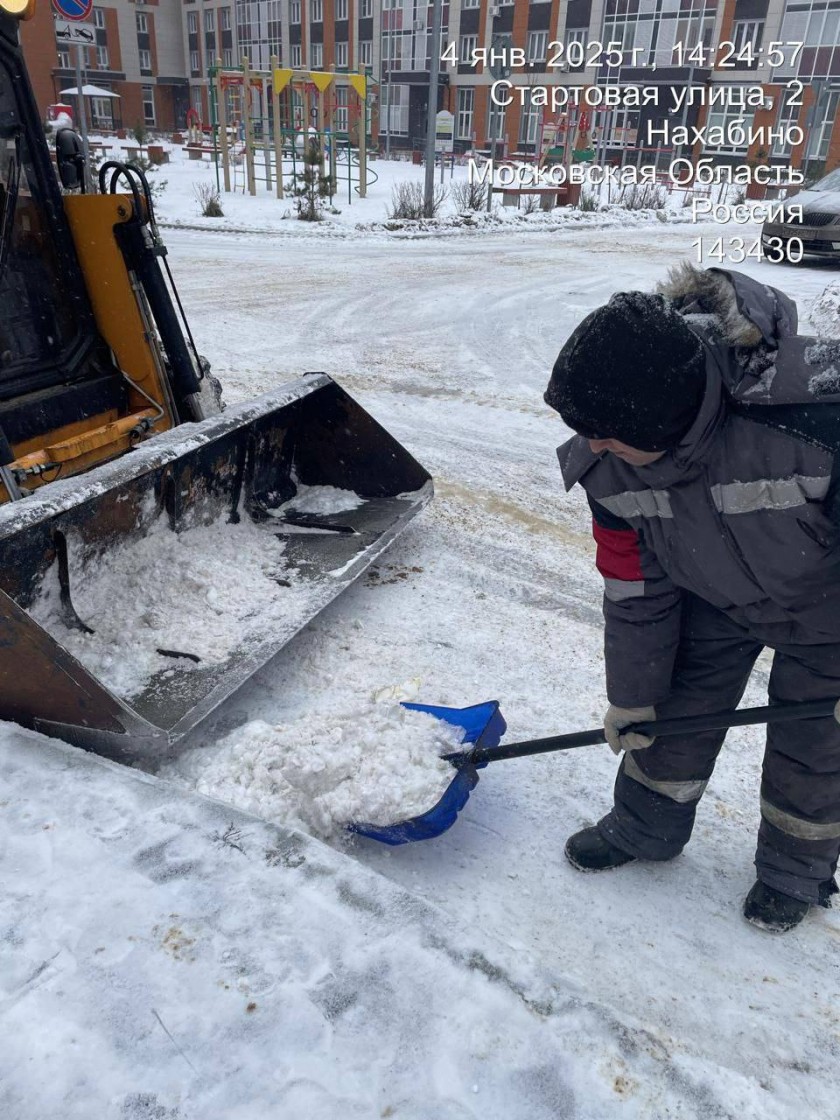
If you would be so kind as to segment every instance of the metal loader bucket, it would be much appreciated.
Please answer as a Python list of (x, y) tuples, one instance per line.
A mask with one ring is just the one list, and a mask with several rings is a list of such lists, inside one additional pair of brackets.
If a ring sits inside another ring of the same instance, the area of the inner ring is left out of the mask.
[(368, 567), (432, 496), (431, 476), (328, 376), (314, 373), (201, 423), (181, 426), (78, 478), (56, 481), (21, 501), (0, 507), (0, 716), (116, 758), (158, 754), (202, 719), (287, 643), (305, 624)]

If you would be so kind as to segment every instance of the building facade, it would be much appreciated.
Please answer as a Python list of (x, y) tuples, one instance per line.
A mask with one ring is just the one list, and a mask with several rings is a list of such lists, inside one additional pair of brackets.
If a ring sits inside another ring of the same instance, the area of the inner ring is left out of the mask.
[[(540, 90), (555, 86), (657, 85), (661, 92), (658, 104), (610, 111), (592, 107), (580, 122), (605, 159), (625, 161), (672, 155), (707, 156), (721, 162), (792, 162), (832, 168), (840, 163), (840, 0), (451, 0), (443, 5), (441, 50), (451, 43), (450, 60), (442, 65), (437, 103), (454, 113), (456, 148), (527, 154), (537, 151), (547, 112), (540, 103)], [(375, 141), (390, 148), (423, 148), (428, 107), (432, 8), (421, 0), (104, 0), (94, 8), (96, 43), (85, 50), (85, 80), (119, 95), (90, 102), (95, 125), (132, 127), (138, 121), (162, 130), (185, 127), (188, 109), (210, 121), (210, 77), (213, 66), (237, 67), (245, 55), (252, 68), (268, 72), (273, 57), (292, 70), (348, 69), (372, 76), (370, 97)], [(49, 6), (42, 0), (35, 19), (24, 27), (24, 41), (41, 105), (61, 99), (58, 91), (76, 84), (72, 59), (53, 42)], [(793, 148), (777, 141), (768, 152), (760, 144), (670, 145), (662, 138), (663, 126), (725, 126), (740, 117), (753, 128), (800, 124), (805, 140)], [(720, 84), (764, 87), (763, 103), (744, 112), (736, 106), (704, 106), (702, 91)], [(525, 63), (509, 68), (473, 63), (473, 51), (518, 48)], [(673, 108), (666, 92), (671, 86), (694, 88), (696, 101)], [(513, 88), (509, 106), (494, 104), (491, 84), (502, 76)], [(780, 60), (772, 48), (779, 42), (803, 44)], [(620, 44), (621, 65), (607, 65), (606, 49)], [(234, 90), (228, 110), (235, 117), (238, 109)]]
[[(83, 81), (115, 96), (91, 97), (87, 103), (94, 129), (131, 128), (141, 123), (152, 129), (170, 130), (179, 126), (189, 105), (189, 82), (185, 73), (180, 4), (175, 0), (150, 0), (141, 4), (122, 0), (111, 0), (93, 7), (95, 43), (83, 49)], [(22, 25), (23, 45), (39, 105), (45, 113), (48, 104), (59, 102), (74, 103), (74, 98), (62, 95), (60, 90), (76, 88), (75, 49), (56, 44), (50, 5), (46, 0), (39, 0), (34, 19)]]

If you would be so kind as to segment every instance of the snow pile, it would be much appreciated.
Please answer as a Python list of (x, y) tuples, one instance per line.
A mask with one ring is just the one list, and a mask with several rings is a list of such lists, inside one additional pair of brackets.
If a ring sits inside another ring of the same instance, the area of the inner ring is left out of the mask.
[(821, 365), (825, 367), (821, 371), (810, 378), (808, 384), (809, 391), (815, 395), (826, 395), (840, 393), (840, 342), (830, 339), (822, 339), (805, 349), (804, 356), (807, 365)]
[(840, 282), (832, 282), (824, 290), (813, 302), (810, 309), (810, 320), (814, 330), (818, 335), (827, 337), (840, 338)]
[(288, 513), (325, 515), (349, 511), (364, 504), (364, 500), (353, 491), (336, 487), (320, 485), (312, 486), (298, 484), (295, 496), (278, 508), (277, 515), (282, 516)]
[(818, 396), (836, 394), (840, 392), (840, 370), (836, 365), (831, 365), (819, 374), (815, 375), (809, 379), (808, 386), (809, 392)]
[(386, 825), (414, 817), (434, 807), (455, 775), (452, 765), (440, 756), (455, 751), (462, 740), (462, 731), (428, 714), (370, 700), (350, 710), (335, 711), (327, 715), (307, 716), (277, 727), (261, 720), (252, 721), (224, 738), (216, 747), (191, 750), (160, 770), (160, 776), (181, 781), (203, 793), (276, 823), (304, 828), (324, 837), (337, 837), (350, 822)]
[(146, 537), (130, 539), (101, 553), (73, 562), (78, 543), (68, 539), (72, 603), (78, 617), (93, 633), (69, 626), (61, 603), (57, 564), (51, 568), (39, 598), (31, 608), (30, 615), (110, 689), (125, 698), (139, 693), (155, 673), (173, 667), (172, 653), (180, 653), (179, 670), (189, 661), (209, 665), (223, 662), (241, 641), (264, 634), (267, 621), (295, 591), (282, 557), (284, 545), (273, 533), (244, 518), (239, 524), (219, 523), (172, 532), (165, 517), (157, 518)]

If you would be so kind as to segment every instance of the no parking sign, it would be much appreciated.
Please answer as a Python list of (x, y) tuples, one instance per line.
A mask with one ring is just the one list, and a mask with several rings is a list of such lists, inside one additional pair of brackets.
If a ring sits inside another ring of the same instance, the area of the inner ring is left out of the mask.
[(52, 4), (56, 39), (59, 44), (74, 44), (86, 46), (95, 44), (95, 26), (90, 20), (93, 7), (93, 0), (52, 0)]
[(92, 12), (93, 4), (93, 0), (52, 0), (52, 6), (55, 12), (62, 20), (75, 21), (84, 21), (88, 20)]

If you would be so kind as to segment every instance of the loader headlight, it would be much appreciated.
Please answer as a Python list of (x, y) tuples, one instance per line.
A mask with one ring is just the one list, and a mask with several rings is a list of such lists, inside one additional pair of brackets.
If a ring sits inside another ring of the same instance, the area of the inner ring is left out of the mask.
[(22, 19), (29, 19), (34, 15), (35, 7), (35, 0), (0, 0), (0, 11), (4, 12)]

